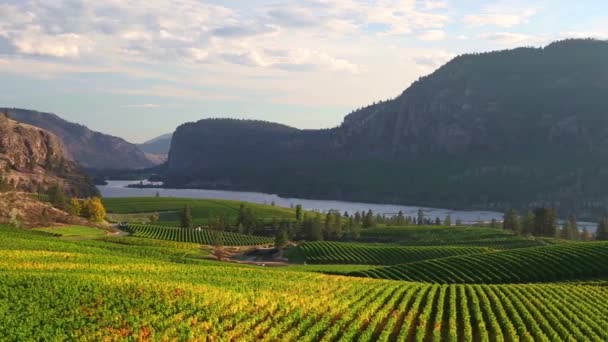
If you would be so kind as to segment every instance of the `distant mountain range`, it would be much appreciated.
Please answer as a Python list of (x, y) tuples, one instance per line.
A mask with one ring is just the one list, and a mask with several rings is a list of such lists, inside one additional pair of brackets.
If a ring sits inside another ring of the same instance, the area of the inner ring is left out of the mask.
[(608, 42), (593, 40), (568, 40), (551, 44), (543, 48), (527, 48), (459, 56), (429, 75), (416, 81), (398, 97), (360, 109), (348, 115), (340, 126), (325, 130), (301, 130), (269, 122), (221, 119), (209, 119), (181, 125), (174, 134), (168, 161), (166, 179), (168, 185), (178, 187), (207, 187), (263, 191), (295, 196), (469, 208), (500, 209), (541, 204), (556, 205), (565, 215), (571, 212), (587, 215), (608, 211), (608, 195), (604, 190), (608, 184), (608, 72)]
[(93, 131), (82, 125), (67, 121), (54, 114), (22, 109), (10, 108), (0, 108), (0, 113), (5, 111), (15, 120), (48, 130), (60, 138), (67, 149), (68, 154), (82, 166), (89, 169), (141, 169), (151, 167), (163, 162), (163, 158), (147, 155), (136, 145), (128, 142), (121, 138)]

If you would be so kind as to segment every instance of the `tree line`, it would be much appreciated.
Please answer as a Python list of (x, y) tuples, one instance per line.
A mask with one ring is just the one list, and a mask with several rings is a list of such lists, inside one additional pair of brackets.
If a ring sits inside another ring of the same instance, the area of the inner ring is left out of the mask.
[(598, 223), (598, 228), (594, 237), (585, 226), (580, 230), (575, 215), (570, 215), (561, 225), (558, 225), (558, 217), (555, 208), (540, 207), (533, 210), (527, 210), (525, 214), (520, 216), (515, 209), (508, 210), (504, 215), (503, 228), (517, 234), (544, 237), (550, 237), (571, 240), (579, 240), (583, 241), (595, 239), (598, 240), (608, 240), (608, 217), (603, 217)]

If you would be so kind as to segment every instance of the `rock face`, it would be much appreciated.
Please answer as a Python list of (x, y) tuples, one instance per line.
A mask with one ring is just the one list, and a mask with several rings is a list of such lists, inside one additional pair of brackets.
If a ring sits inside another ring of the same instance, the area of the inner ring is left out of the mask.
[(173, 134), (169, 133), (150, 140), (141, 144), (136, 145), (146, 154), (147, 158), (158, 164), (166, 162), (167, 160)]
[(65, 191), (74, 195), (83, 196), (88, 196), (96, 194), (97, 190), (88, 178), (80, 169), (76, 163), (68, 156), (62, 143), (55, 135), (45, 130), (30, 125), (17, 122), (0, 114), (0, 175), (5, 186), (7, 185), (12, 189), (20, 191), (33, 192), (46, 190), (50, 186), (58, 184), (62, 186)]
[(205, 120), (180, 126), (175, 132), (168, 162), (167, 182), (173, 186), (197, 186), (268, 191), (285, 195), (468, 208), (500, 209), (542, 204), (555, 205), (565, 214), (572, 212), (588, 215), (605, 211), (608, 206), (608, 198), (600, 189), (608, 183), (608, 102), (604, 99), (608, 92), (608, 42), (592, 40), (570, 40), (555, 43), (543, 48), (526, 48), (457, 57), (431, 74), (415, 82), (398, 97), (363, 108), (348, 115), (340, 126), (329, 130), (299, 130), (275, 124), (232, 120)]
[(94, 169), (139, 169), (151, 167), (158, 164), (157, 159), (147, 157), (145, 153), (136, 146), (120, 138), (93, 131), (84, 126), (66, 121), (54, 114), (21, 109), (1, 108), (0, 112), (6, 111), (15, 120), (48, 130), (58, 136), (66, 147), (69, 155), (83, 167)]

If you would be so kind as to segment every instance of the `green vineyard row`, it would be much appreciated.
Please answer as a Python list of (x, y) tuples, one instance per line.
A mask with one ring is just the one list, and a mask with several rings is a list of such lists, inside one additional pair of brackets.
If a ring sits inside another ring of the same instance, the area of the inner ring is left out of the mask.
[(444, 246), (434, 247), (430, 246), (416, 247), (397, 247), (357, 244), (353, 243), (330, 242), (308, 242), (297, 247), (303, 255), (306, 262), (313, 264), (358, 264), (381, 265), (391, 265), (431, 259), (441, 258), (453, 256), (486, 253), (493, 250), (486, 247), (460, 247)]
[(517, 249), (483, 254), (460, 256), (383, 267), (350, 273), (351, 275), (378, 278), (438, 283), (510, 283), (543, 282), (608, 276), (608, 242), (592, 242), (586, 243), (569, 244)]
[(159, 225), (135, 224), (129, 224), (127, 229), (133, 236), (138, 237), (193, 243), (208, 245), (215, 244), (217, 240), (214, 234), (221, 234), (221, 241), (223, 245), (230, 246), (268, 245), (273, 243), (273, 239), (268, 237), (254, 236), (229, 232), (218, 232), (206, 229), (189, 229), (170, 227)]

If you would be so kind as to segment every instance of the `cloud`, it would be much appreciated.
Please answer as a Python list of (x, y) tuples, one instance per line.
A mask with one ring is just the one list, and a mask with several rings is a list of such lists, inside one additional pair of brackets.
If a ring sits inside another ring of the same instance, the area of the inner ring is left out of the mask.
[(515, 11), (511, 13), (500, 11), (489, 10), (483, 13), (469, 15), (465, 16), (463, 21), (467, 26), (475, 28), (486, 26), (496, 26), (504, 28), (509, 28), (523, 24), (528, 23), (531, 17), (533, 17), (537, 12), (537, 10), (530, 8), (519, 11)]
[(490, 33), (481, 35), (480, 38), (496, 42), (501, 44), (512, 45), (532, 44), (541, 43), (545, 41), (545, 39), (540, 37), (525, 34), (509, 32), (499, 32), (495, 33)]
[(161, 106), (157, 104), (132, 104), (128, 105), (124, 105), (120, 107), (127, 108), (142, 108), (147, 109), (156, 108), (160, 108)]
[(421, 71), (428, 72), (433, 71), (455, 57), (457, 56), (453, 53), (445, 51), (430, 51), (426, 53), (421, 53), (420, 55), (412, 57), (413, 62), (418, 66)]
[(418, 35), (418, 39), (426, 41), (437, 41), (445, 39), (446, 35), (445, 31), (439, 30), (431, 30), (429, 31), (423, 32), (419, 37)]

